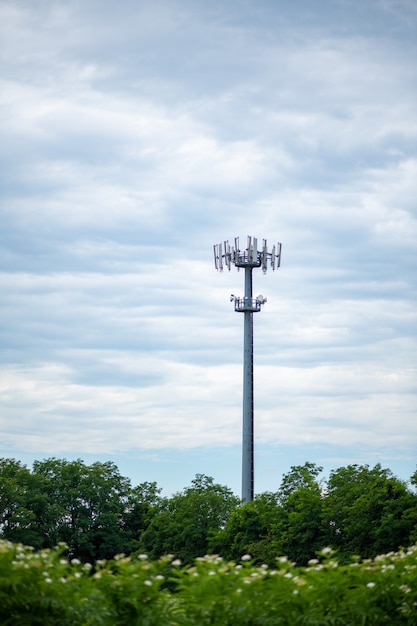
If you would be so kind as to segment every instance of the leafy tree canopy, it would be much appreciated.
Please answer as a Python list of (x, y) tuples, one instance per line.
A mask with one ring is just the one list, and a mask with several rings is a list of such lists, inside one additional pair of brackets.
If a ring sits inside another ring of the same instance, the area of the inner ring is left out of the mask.
[[(412, 488), (379, 465), (350, 465), (333, 470), (326, 482), (322, 477), (322, 468), (313, 463), (290, 467), (276, 492), (259, 494), (253, 502), (244, 503), (227, 487), (202, 474), (197, 474), (188, 487), (170, 497), (163, 497), (156, 482), (148, 482), (132, 487), (129, 479), (122, 476), (113, 462), (87, 464), (81, 460), (69, 461), (64, 459), (50, 458), (34, 462), (32, 471), (15, 459), (0, 459), (0, 538), (45, 549), (64, 541), (69, 547), (69, 556), (85, 561), (110, 558), (119, 553), (145, 552), (153, 559), (171, 553), (187, 564), (208, 553), (216, 553), (227, 559), (238, 560), (245, 553), (251, 554), (255, 562), (273, 566), (278, 555), (285, 555), (298, 564), (304, 565), (327, 545), (337, 549), (339, 560), (347, 562), (353, 553), (368, 558), (417, 542), (417, 494)], [(411, 485), (417, 485), (417, 470), (411, 478)]]
[(229, 488), (215, 483), (213, 478), (197, 473), (190, 486), (160, 503), (159, 510), (153, 517), (141, 538), (142, 547), (153, 558), (170, 553), (174, 554), (185, 563), (190, 563), (196, 556), (204, 556), (209, 551), (209, 538), (213, 532), (224, 526), (231, 512), (238, 505), (239, 500)]

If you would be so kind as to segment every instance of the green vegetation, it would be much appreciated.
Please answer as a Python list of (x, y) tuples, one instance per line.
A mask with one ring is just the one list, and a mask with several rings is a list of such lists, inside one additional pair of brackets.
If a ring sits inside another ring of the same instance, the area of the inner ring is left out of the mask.
[[(417, 495), (411, 487), (378, 464), (374, 467), (353, 465), (333, 470), (327, 481), (320, 478), (323, 469), (311, 463), (293, 467), (283, 478), (277, 492), (260, 494), (253, 502), (242, 505), (229, 488), (215, 483), (211, 477), (197, 475), (190, 486), (168, 498), (163, 497), (156, 483), (145, 483), (132, 487), (129, 479), (122, 477), (114, 463), (94, 463), (88, 467), (80, 460), (70, 461), (52, 458), (35, 462), (32, 471), (14, 459), (0, 459), (0, 539), (32, 546), (38, 550), (55, 547), (61, 541), (68, 546), (69, 558), (92, 563), (101, 559), (111, 559), (116, 554), (146, 553), (152, 561), (168, 554), (175, 554), (185, 565), (192, 564), (195, 558), (211, 553), (219, 554), (226, 560), (238, 561), (243, 553), (251, 553), (254, 564), (265, 564), (274, 568), (276, 556), (284, 554), (299, 566), (304, 566), (326, 545), (337, 551), (339, 563), (348, 563), (353, 555), (370, 558), (417, 543)], [(417, 470), (409, 481), (414, 487), (417, 482)]]
[(381, 467), (351, 465), (332, 471), (327, 481), (320, 478), (323, 469), (310, 462), (290, 469), (276, 492), (260, 494), (254, 501), (243, 505), (228, 488), (203, 475), (197, 475), (188, 488), (165, 499), (156, 483), (143, 483), (133, 488), (113, 463), (94, 463), (88, 467), (80, 460), (70, 462), (53, 458), (34, 463), (32, 471), (14, 459), (0, 459), (0, 623), (5, 626), (36, 625), (43, 626), (226, 625), (352, 625), (417, 625), (417, 518), (416, 471), (410, 480), (410, 486)]
[(361, 562), (357, 560), (345, 565), (339, 565), (331, 548), (325, 549), (305, 567), (297, 567), (284, 557), (277, 559), (273, 568), (263, 565), (255, 566), (247, 554), (237, 563), (214, 556), (201, 557), (188, 567), (182, 567), (179, 561), (168, 556), (152, 562), (144, 555), (129, 557), (120, 555), (109, 561), (101, 560), (93, 565), (64, 557), (64, 547), (38, 551), (3, 540), (0, 544), (0, 623), (4, 626), (32, 625), (47, 626), (197, 626), (318, 625), (345, 626), (415, 625), (417, 621), (417, 546)]

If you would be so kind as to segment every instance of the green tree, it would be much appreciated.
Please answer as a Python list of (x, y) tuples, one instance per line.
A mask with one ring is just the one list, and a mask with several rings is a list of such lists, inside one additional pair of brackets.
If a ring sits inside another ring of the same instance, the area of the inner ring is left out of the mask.
[(264, 563), (273, 565), (276, 554), (273, 536), (271, 530), (276, 522), (280, 512), (277, 502), (277, 494), (269, 493), (264, 493), (255, 497), (253, 501), (241, 505), (232, 510), (225, 526), (212, 533), (209, 546), (209, 552), (219, 554), (225, 559), (238, 561), (245, 554), (249, 554), (255, 563)]
[(40, 548), (51, 547), (62, 541), (68, 544), (71, 556), (87, 561), (111, 557), (120, 552), (130, 553), (138, 548), (140, 535), (148, 525), (152, 514), (157, 510), (160, 490), (155, 483), (143, 483), (135, 488), (131, 487), (129, 479), (122, 477), (114, 463), (94, 463), (88, 467), (82, 460), (70, 461), (54, 458), (34, 462), (32, 471), (14, 459), (0, 459), (0, 537)]
[(291, 467), (291, 471), (284, 475), (279, 490), (275, 493), (266, 493), (256, 497), (254, 501), (236, 508), (231, 514), (225, 527), (213, 534), (210, 544), (211, 551), (218, 552), (225, 558), (238, 559), (245, 553), (249, 553), (255, 562), (273, 565), (277, 556), (285, 555), (299, 564), (306, 564), (324, 544), (324, 534), (322, 522), (323, 493), (319, 478), (322, 468), (312, 463), (306, 463), (303, 465)]
[(324, 546), (324, 533), (322, 521), (323, 497), (323, 488), (319, 477), (323, 468), (307, 461), (304, 465), (292, 466), (290, 472), (284, 475), (277, 495), (280, 506), (280, 513), (272, 528), (274, 539), (273, 545), (276, 553), (287, 556), (299, 565), (305, 565)]
[(231, 511), (237, 506), (239, 500), (230, 489), (214, 482), (213, 478), (201, 474), (197, 474), (191, 485), (170, 498), (162, 499), (158, 504), (158, 509), (153, 516), (148, 527), (141, 536), (140, 542), (143, 549), (152, 558), (157, 558), (166, 554), (173, 554), (185, 563), (191, 563), (195, 557), (204, 556), (208, 551), (211, 534), (226, 524)]
[(54, 533), (53, 512), (53, 506), (45, 493), (44, 482), (41, 477), (32, 474), (28, 468), (17, 460), (2, 458), (0, 462), (0, 533), (3, 538), (15, 542), (19, 542), (39, 548), (44, 547), (52, 547), (58, 539)]
[(54, 533), (58, 540), (66, 542), (69, 546), (71, 555), (87, 561), (103, 558), (109, 558), (125, 550), (128, 544), (126, 535), (123, 531), (123, 518), (131, 490), (129, 479), (122, 477), (114, 463), (110, 462), (102, 463), (97, 462), (88, 467), (82, 460), (70, 461), (52, 458), (42, 461), (36, 461), (33, 466), (35, 475), (43, 478), (46, 494), (54, 509)]
[(320, 485), (319, 477), (323, 470), (322, 467), (310, 462), (305, 462), (303, 465), (291, 466), (290, 471), (283, 476), (280, 487), (278, 491), (278, 497), (281, 502), (285, 504), (290, 497), (301, 488), (316, 490)]
[(394, 476), (389, 469), (383, 469), (378, 463), (373, 469), (366, 465), (351, 465), (331, 472), (327, 487), (327, 493), (324, 503), (323, 518), (327, 531), (328, 543), (337, 548), (341, 557), (348, 559), (353, 553), (365, 558), (371, 558), (381, 553), (397, 549), (401, 545), (409, 545), (417, 517), (416, 496), (409, 491), (406, 484)]
[(140, 539), (142, 534), (149, 525), (153, 517), (160, 511), (163, 500), (160, 495), (161, 491), (156, 482), (144, 482), (133, 488), (132, 489), (128, 498), (123, 517), (123, 529), (129, 542), (129, 545), (126, 551), (130, 553), (139, 550), (141, 543)]

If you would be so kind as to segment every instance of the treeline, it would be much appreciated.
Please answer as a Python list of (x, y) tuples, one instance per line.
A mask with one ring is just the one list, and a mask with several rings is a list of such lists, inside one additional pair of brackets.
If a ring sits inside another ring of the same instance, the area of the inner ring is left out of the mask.
[[(153, 560), (170, 553), (186, 564), (206, 554), (220, 554), (225, 560), (239, 560), (243, 554), (249, 553), (256, 563), (274, 564), (277, 555), (285, 555), (299, 565), (304, 565), (327, 545), (337, 550), (339, 562), (347, 561), (354, 555), (369, 558), (417, 543), (417, 495), (411, 487), (378, 464), (374, 467), (351, 465), (334, 470), (327, 480), (320, 479), (322, 468), (312, 463), (292, 467), (284, 476), (278, 491), (259, 494), (253, 502), (242, 504), (228, 487), (215, 483), (211, 477), (198, 474), (188, 487), (170, 497), (161, 497), (161, 490), (155, 482), (145, 482), (133, 487), (129, 479), (122, 476), (113, 462), (86, 464), (81, 460), (71, 461), (54, 458), (34, 462), (32, 470), (16, 460), (4, 458), (0, 460), (0, 538), (32, 546), (37, 549), (50, 548), (63, 541), (69, 546), (69, 557), (92, 563), (100, 559), (110, 559), (116, 554), (146, 553)], [(410, 479), (411, 486), (417, 486), (417, 470)]]

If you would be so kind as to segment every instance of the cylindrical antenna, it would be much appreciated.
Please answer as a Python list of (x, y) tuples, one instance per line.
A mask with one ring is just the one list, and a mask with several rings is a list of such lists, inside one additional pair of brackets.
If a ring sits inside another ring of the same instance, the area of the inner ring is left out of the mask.
[(235, 238), (235, 247), (230, 247), (228, 241), (214, 245), (214, 260), (216, 269), (222, 272), (224, 264), (230, 270), (232, 264), (239, 269), (245, 268), (245, 291), (243, 299), (232, 294), (229, 299), (234, 302), (235, 311), (244, 313), (243, 383), (242, 440), (242, 501), (247, 502), (252, 501), (254, 497), (254, 395), (253, 372), (253, 313), (260, 311), (262, 305), (266, 302), (266, 298), (259, 296), (254, 300), (252, 292), (252, 270), (257, 267), (262, 267), (262, 271), (266, 274), (268, 259), (272, 269), (280, 267), (281, 244), (274, 245), (271, 252), (268, 252), (267, 239), (263, 240), (262, 252), (257, 250), (257, 238), (248, 236), (246, 249), (242, 251), (239, 248), (239, 238)]

